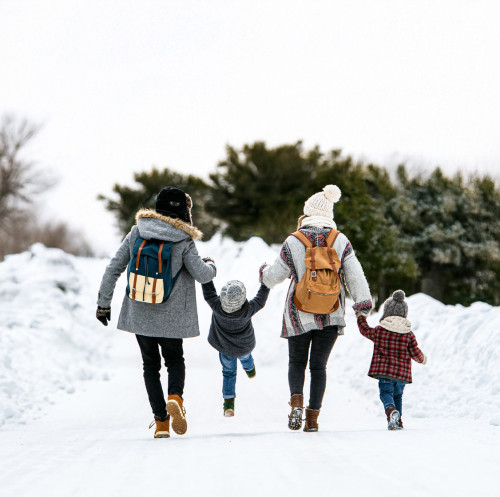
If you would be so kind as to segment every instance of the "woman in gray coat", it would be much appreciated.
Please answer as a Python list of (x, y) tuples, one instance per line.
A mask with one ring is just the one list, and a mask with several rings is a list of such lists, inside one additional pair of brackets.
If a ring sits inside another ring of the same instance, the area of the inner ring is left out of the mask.
[[(96, 316), (106, 327), (111, 315), (111, 303), (116, 283), (119, 277), (131, 263), (132, 269), (129, 273), (129, 283), (122, 305), (117, 328), (135, 334), (142, 354), (145, 384), (156, 424), (155, 438), (169, 438), (169, 422), (172, 417), (172, 429), (179, 434), (184, 434), (187, 429), (183, 400), (185, 369), (182, 344), (184, 338), (200, 335), (198, 322), (195, 287), (195, 281), (206, 283), (212, 280), (216, 273), (215, 263), (209, 259), (200, 259), (194, 241), (201, 238), (202, 233), (192, 225), (191, 211), (192, 205), (191, 197), (175, 187), (165, 187), (157, 196), (155, 209), (141, 209), (136, 216), (136, 223), (126, 237), (106, 268), (99, 291)], [(148, 264), (153, 265), (150, 258), (143, 256), (146, 271), (144, 276), (138, 276), (139, 282), (133, 271), (137, 259), (137, 270), (143, 249), (146, 254), (148, 245), (160, 248), (157, 259), (152, 259), (160, 268), (148, 268)], [(168, 398), (166, 403), (160, 380), (161, 359), (160, 350), (168, 371)], [(156, 276), (169, 272), (167, 280), (153, 279), (156, 270)], [(145, 289), (151, 286), (153, 291), (148, 294)], [(169, 284), (173, 284), (170, 291)]]

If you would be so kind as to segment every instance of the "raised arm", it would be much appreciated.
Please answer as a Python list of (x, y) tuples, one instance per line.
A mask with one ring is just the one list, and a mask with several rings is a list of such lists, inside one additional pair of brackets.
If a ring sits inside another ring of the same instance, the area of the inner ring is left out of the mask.
[(220, 299), (218, 295), (217, 294), (213, 281), (210, 281), (210, 282), (202, 284), (202, 288), (203, 294), (205, 300), (212, 309), (216, 306)]
[(110, 307), (116, 283), (119, 277), (126, 269), (131, 257), (130, 252), (130, 243), (131, 231), (125, 238), (114, 256), (110, 261), (105, 270), (98, 293), (97, 305), (104, 308)]
[(375, 340), (376, 334), (375, 328), (371, 328), (368, 324), (366, 320), (366, 318), (363, 314), (359, 314), (357, 321), (358, 327), (361, 334), (372, 341)]
[(252, 315), (253, 315), (263, 308), (265, 305), (270, 292), (269, 288), (262, 284), (261, 285), (257, 294), (249, 303), (251, 310)]
[(213, 279), (217, 273), (214, 265), (210, 263), (205, 263), (198, 254), (194, 241), (188, 242), (188, 244), (183, 254), (183, 263), (187, 270), (194, 279), (200, 283), (207, 283)]

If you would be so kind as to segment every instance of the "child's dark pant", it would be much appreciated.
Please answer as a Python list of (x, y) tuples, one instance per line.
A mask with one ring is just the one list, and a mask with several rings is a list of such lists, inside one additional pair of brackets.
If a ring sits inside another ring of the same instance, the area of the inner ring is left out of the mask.
[(160, 349), (167, 368), (168, 378), (168, 395), (176, 394), (182, 398), (185, 379), (185, 366), (183, 354), (183, 340), (179, 339), (155, 337), (149, 337), (140, 335), (136, 335), (137, 340), (140, 348), (143, 361), (144, 379), (146, 388), (153, 413), (157, 416), (162, 417), (167, 416), (165, 399), (160, 379), (161, 360)]

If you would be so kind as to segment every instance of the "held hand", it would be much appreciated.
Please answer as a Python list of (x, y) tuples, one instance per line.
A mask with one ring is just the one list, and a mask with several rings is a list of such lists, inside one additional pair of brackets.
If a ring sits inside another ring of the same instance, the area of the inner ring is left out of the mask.
[(215, 263), (212, 258), (208, 257), (204, 257), (206, 258), (202, 258), (202, 261), (209, 265), (213, 267), (215, 271), (215, 273), (217, 273), (217, 269)]
[(262, 284), (263, 284), (262, 277), (263, 279), (263, 273), (266, 268), (269, 267), (267, 263), (265, 263), (261, 265), (259, 269), (259, 283)]
[(109, 321), (111, 320), (111, 308), (109, 307), (102, 307), (98, 306), (97, 309), (96, 314), (96, 318), (105, 326), (107, 326)]

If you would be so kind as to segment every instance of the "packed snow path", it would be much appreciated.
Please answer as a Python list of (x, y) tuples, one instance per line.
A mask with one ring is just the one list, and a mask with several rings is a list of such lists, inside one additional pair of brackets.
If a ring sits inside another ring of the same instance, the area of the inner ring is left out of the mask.
[(114, 339), (110, 381), (89, 383), (84, 391), (59, 399), (44, 418), (0, 432), (2, 460), (0, 487), (2, 496), (25, 497), (93, 496), (118, 497), (149, 495), (227, 495), (250, 496), (303, 493), (324, 495), (373, 496), (401, 495), (413, 496), (498, 496), (499, 431), (491, 426), (476, 426), (468, 422), (407, 417), (405, 431), (389, 432), (385, 430), (383, 416), (355, 392), (330, 379), (317, 433), (291, 432), (286, 427), (287, 409), (286, 361), (279, 367), (260, 367), (255, 380), (249, 380), (240, 369), (237, 387), (236, 417), (223, 418), (217, 360), (212, 367), (188, 369), (186, 392), (188, 431), (183, 437), (172, 434), (171, 439), (154, 439), (146, 427), (151, 420), (134, 337), (120, 333)]
[[(139, 350), (133, 335), (101, 326), (95, 319), (95, 295), (106, 261), (87, 260), (40, 248), (1, 264), (0, 339), (0, 497), (28, 497), (180, 495), (184, 497), (222, 495), (255, 496), (308, 494), (358, 496), (498, 496), (500, 452), (499, 427), (499, 309), (479, 303), (468, 308), (445, 306), (420, 294), (409, 299), (410, 315), (421, 348), (430, 358), (428, 366), (413, 365), (414, 383), (405, 389), (403, 418), (406, 430), (388, 433), (375, 379), (367, 378), (372, 343), (360, 336), (350, 311), (345, 336), (338, 339), (329, 362), (327, 388), (317, 433), (292, 432), (287, 429), (288, 400), (286, 340), (278, 338), (286, 283), (272, 291), (266, 308), (255, 316), (257, 377), (250, 381), (239, 368), (235, 418), (222, 417), (221, 376), (217, 353), (205, 342), (211, 312), (198, 295), (198, 305), (202, 336), (184, 341), (187, 370), (185, 398), (189, 431), (183, 436), (172, 434), (170, 439), (153, 439), (153, 430), (146, 429), (152, 418), (143, 381)], [(256, 293), (255, 274), (260, 262), (272, 260), (276, 252), (254, 238), (245, 244), (215, 240), (199, 246), (201, 256), (211, 255), (219, 262), (218, 289), (229, 278), (240, 278), (247, 284), (249, 297)], [(114, 294), (112, 326), (116, 324), (124, 283), (123, 278)], [(31, 291), (19, 300), (19, 288), (28, 284)], [(378, 316), (370, 316), (369, 322), (375, 324)]]

